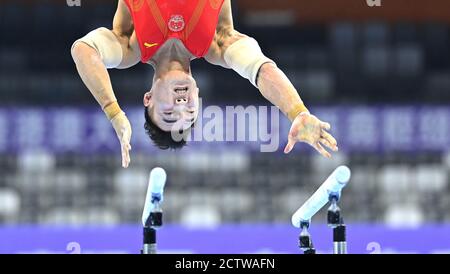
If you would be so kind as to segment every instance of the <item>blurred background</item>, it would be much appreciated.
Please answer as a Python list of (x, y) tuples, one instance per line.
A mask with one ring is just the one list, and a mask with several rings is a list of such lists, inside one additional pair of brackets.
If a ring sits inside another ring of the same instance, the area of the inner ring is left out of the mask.
[[(339, 143), (340, 151), (331, 160), (323, 158), (305, 145), (298, 145), (289, 156), (282, 153), (290, 124), (280, 116), (280, 143), (278, 152), (260, 153), (259, 142), (196, 142), (179, 152), (159, 151), (152, 146), (143, 131), (142, 95), (150, 89), (153, 72), (151, 66), (140, 64), (131, 69), (110, 71), (114, 89), (133, 126), (132, 161), (129, 169), (121, 169), (119, 145), (112, 128), (99, 107), (79, 78), (70, 55), (70, 48), (73, 42), (95, 28), (111, 27), (117, 1), (81, 1), (81, 6), (69, 7), (65, 0), (41, 1), (12, 1), (0, 0), (0, 253), (77, 251), (70, 243), (79, 243), (82, 252), (139, 252), (141, 238), (140, 219), (150, 170), (158, 165), (168, 172), (164, 206), (165, 227), (161, 230), (160, 247), (166, 252), (231, 253), (266, 252), (296, 253), (298, 232), (290, 226), (290, 216), (315, 190), (338, 165), (346, 164), (352, 169), (353, 177), (346, 189), (340, 205), (349, 228), (349, 251), (358, 253), (383, 252), (450, 252), (450, 138), (450, 2), (443, 0), (423, 1), (381, 0), (381, 7), (369, 7), (365, 0), (331, 1), (280, 0), (246, 0), (232, 1), (236, 29), (258, 39), (263, 50), (288, 75), (313, 113), (332, 124), (332, 131)], [(249, 83), (231, 71), (209, 65), (203, 60), (195, 60), (192, 65), (204, 106), (269, 105)], [(331, 234), (324, 225), (326, 209), (313, 218), (313, 232), (319, 251), (328, 252), (332, 249)]]

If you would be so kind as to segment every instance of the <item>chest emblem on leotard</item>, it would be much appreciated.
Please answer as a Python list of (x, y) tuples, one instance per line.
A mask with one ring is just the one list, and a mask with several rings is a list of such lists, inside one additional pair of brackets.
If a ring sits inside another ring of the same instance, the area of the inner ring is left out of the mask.
[(170, 19), (169, 20), (168, 25), (169, 29), (173, 32), (178, 32), (182, 31), (185, 27), (185, 23), (184, 18), (182, 15), (172, 15)]

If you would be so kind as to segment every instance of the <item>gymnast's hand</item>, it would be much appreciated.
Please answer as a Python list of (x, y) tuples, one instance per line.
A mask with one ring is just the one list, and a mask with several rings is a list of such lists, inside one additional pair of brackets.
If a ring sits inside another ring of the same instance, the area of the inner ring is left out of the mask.
[(114, 117), (111, 121), (121, 145), (122, 162), (122, 166), (126, 169), (129, 165), (130, 161), (130, 155), (129, 151), (131, 150), (130, 140), (131, 140), (132, 131), (130, 123), (126, 116), (124, 112), (121, 112)]
[(304, 142), (310, 145), (316, 149), (319, 153), (328, 158), (332, 156), (322, 145), (334, 151), (338, 151), (337, 142), (333, 136), (326, 131), (329, 131), (331, 127), (329, 123), (322, 122), (315, 116), (307, 112), (302, 112), (295, 118), (292, 124), (288, 137), (288, 143), (285, 148), (284, 151), (287, 155), (293, 148), (297, 142)]

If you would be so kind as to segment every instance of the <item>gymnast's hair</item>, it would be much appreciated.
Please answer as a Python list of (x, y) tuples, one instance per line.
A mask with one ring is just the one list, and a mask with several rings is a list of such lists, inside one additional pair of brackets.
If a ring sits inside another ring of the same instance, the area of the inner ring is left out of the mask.
[(169, 149), (174, 150), (178, 150), (182, 148), (187, 145), (185, 138), (189, 133), (194, 125), (193, 123), (190, 129), (183, 130), (181, 129), (178, 133), (184, 137), (179, 141), (174, 140), (170, 131), (165, 131), (159, 128), (151, 119), (148, 113), (148, 106), (144, 110), (145, 122), (144, 126), (146, 133), (153, 142), (155, 146), (163, 150), (167, 150)]

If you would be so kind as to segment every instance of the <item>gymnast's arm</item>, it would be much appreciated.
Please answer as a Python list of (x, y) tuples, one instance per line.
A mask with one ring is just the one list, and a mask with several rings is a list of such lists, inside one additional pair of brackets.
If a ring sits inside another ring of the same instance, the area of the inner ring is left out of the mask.
[(93, 31), (86, 36), (76, 41), (73, 45), (71, 50), (72, 56), (80, 76), (85, 84), (102, 108), (112, 103), (117, 101), (111, 83), (107, 69), (112, 68), (117, 68), (121, 69), (131, 67), (139, 62), (139, 57), (135, 50), (130, 46), (130, 42), (133, 32), (133, 26), (131, 16), (124, 2), (120, 0), (113, 22), (113, 29), (100, 28)]
[(120, 141), (122, 153), (122, 166), (126, 168), (129, 165), (130, 159), (129, 155), (131, 134), (131, 126), (124, 112), (120, 109), (115, 96), (107, 69), (112, 68), (128, 68), (138, 63), (140, 58), (138, 51), (133, 48), (133, 41), (135, 37), (132, 19), (127, 7), (123, 0), (119, 0), (118, 7), (114, 19), (113, 26), (113, 30), (102, 28), (96, 29), (74, 43), (71, 50), (71, 53), (79, 74), (85, 84), (91, 93), (103, 109), (107, 117), (111, 122)]
[(274, 61), (264, 56), (256, 40), (238, 32), (234, 29), (232, 15), (231, 5), (230, 0), (226, 0), (221, 11), (215, 37), (208, 53), (205, 59), (210, 63), (235, 70), (243, 77), (249, 80), (260, 92), (266, 99), (276, 106), (289, 118), (292, 123), (291, 129), (288, 136), (288, 143), (285, 148), (285, 153), (289, 153), (293, 148), (296, 142), (301, 141), (309, 144), (325, 157), (331, 157), (331, 154), (322, 147), (322, 144), (334, 151), (337, 151), (337, 141), (326, 131), (330, 129), (330, 125), (321, 121), (315, 116), (310, 114), (299, 95), (296, 89), (287, 77), (277, 66)]
[[(245, 73), (249, 72), (249, 75), (240, 75), (247, 78), (255, 78), (253, 83), (253, 79), (249, 79), (259, 90), (266, 99), (276, 106), (292, 121), (301, 111), (308, 112), (297, 91), (285, 74), (279, 69), (273, 61), (267, 58), (262, 58), (257, 62), (256, 67), (254, 72), (248, 71), (241, 71)], [(226, 0), (222, 8), (219, 18), (216, 34), (207, 56), (205, 58), (209, 63), (236, 70), (233, 66), (233, 60), (226, 60), (225, 54), (232, 44), (236, 51), (240, 51), (236, 44), (240, 41), (242, 47), (258, 47), (254, 49), (260, 51), (259, 46), (256, 41), (234, 29), (232, 13), (230, 0)], [(254, 43), (247, 46), (245, 39)], [(235, 59), (238, 59), (244, 56), (236, 56)]]

